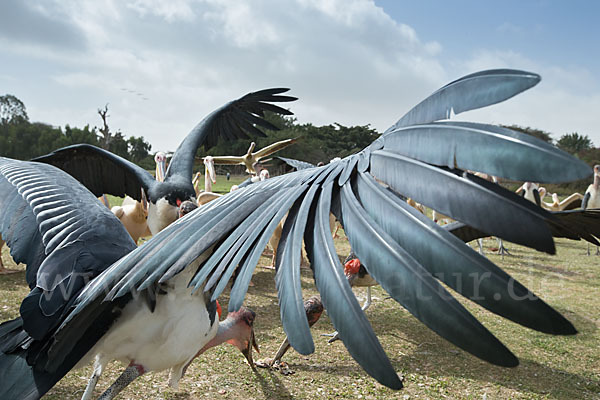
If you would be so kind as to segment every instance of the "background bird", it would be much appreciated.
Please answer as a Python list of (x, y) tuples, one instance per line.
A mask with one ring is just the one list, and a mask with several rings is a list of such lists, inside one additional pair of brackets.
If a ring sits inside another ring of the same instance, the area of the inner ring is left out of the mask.
[(122, 197), (128, 195), (137, 200), (141, 200), (140, 187), (145, 191), (148, 201), (148, 226), (153, 235), (157, 233), (177, 218), (177, 209), (182, 201), (195, 199), (195, 192), (192, 184), (193, 166), (196, 150), (203, 144), (209, 147), (215, 146), (217, 136), (227, 134), (229, 139), (248, 138), (246, 132), (261, 136), (265, 136), (255, 125), (274, 130), (279, 129), (262, 118), (266, 110), (289, 116), (290, 111), (269, 103), (274, 102), (289, 102), (297, 99), (280, 94), (289, 90), (277, 88), (250, 93), (221, 107), (213, 112), (202, 121), (186, 136), (173, 155), (166, 171), (164, 181), (158, 181), (149, 173), (140, 167), (112, 153), (90, 145), (83, 144), (66, 147), (55, 151), (51, 154), (33, 159), (56, 166), (72, 175), (97, 196), (106, 193)]
[(543, 208), (544, 208), (550, 211), (561, 211), (574, 209), (581, 208), (584, 196), (579, 193), (574, 193), (568, 196), (561, 201), (559, 198), (557, 193), (552, 193), (551, 197), (552, 199), (552, 203), (549, 203), (542, 200), (541, 204)]
[[(288, 374), (293, 373), (288, 366), (282, 363), (282, 358), (291, 347), (288, 338), (286, 337), (279, 347), (274, 357), (256, 361), (256, 365), (260, 367), (277, 369), (284, 374)], [(312, 327), (320, 318), (324, 310), (323, 304), (318, 296), (314, 296), (304, 301), (304, 309), (309, 327)]]
[(147, 203), (144, 195), (142, 195), (142, 201), (137, 201), (128, 196), (127, 195), (120, 206), (112, 206), (111, 211), (121, 222), (136, 244), (139, 240), (142, 237), (150, 236), (151, 234), (147, 221), (148, 216)]
[[(212, 193), (212, 184), (216, 183), (216, 174), (214, 166), (214, 160), (212, 156), (207, 156), (203, 158), (203, 163), (205, 167), (204, 180), (204, 186), (203, 190), (208, 193)], [(197, 197), (201, 191), (200, 186), (201, 182), (200, 177), (201, 175), (199, 171), (194, 177), (193, 182), (194, 187)]]
[(214, 164), (231, 165), (246, 165), (246, 172), (253, 174), (258, 174), (255, 168), (256, 163), (272, 154), (285, 148), (296, 142), (296, 139), (288, 139), (279, 141), (267, 146), (260, 150), (253, 152), (256, 146), (255, 142), (252, 141), (246, 154), (242, 156), (213, 156)]
[[(361, 308), (363, 312), (367, 310), (372, 303), (371, 291), (371, 287), (378, 285), (377, 281), (371, 277), (365, 267), (360, 262), (360, 261), (352, 251), (344, 262), (344, 273), (351, 287), (366, 287), (366, 299)], [(330, 334), (324, 334), (324, 336), (329, 336), (332, 338), (327, 341), (331, 343), (339, 339), (339, 334), (337, 331)]]
[[(600, 198), (599, 194), (600, 184), (600, 165), (594, 165), (594, 178), (593, 183), (589, 185), (585, 192), (581, 207), (585, 210), (590, 209), (596, 209), (600, 208)], [(596, 251), (596, 255), (600, 255), (600, 248), (597, 244)], [(590, 255), (589, 243), (587, 249), (587, 254)]]

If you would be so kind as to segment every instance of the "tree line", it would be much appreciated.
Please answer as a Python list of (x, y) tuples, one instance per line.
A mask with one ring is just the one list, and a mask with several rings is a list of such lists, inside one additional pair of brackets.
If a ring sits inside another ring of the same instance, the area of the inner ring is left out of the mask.
[[(39, 122), (30, 122), (24, 105), (17, 97), (10, 95), (0, 96), (0, 156), (26, 160), (48, 153), (61, 147), (79, 143), (87, 143), (104, 148), (137, 164), (148, 170), (154, 170), (154, 162), (150, 144), (142, 137), (126, 137), (121, 131), (111, 132), (108, 123), (108, 105), (97, 110), (102, 122), (102, 127), (98, 128), (87, 125), (81, 129), (67, 125), (63, 128)], [(216, 156), (245, 154), (251, 142), (256, 142), (256, 149), (260, 149), (272, 143), (289, 138), (296, 138), (298, 142), (274, 155), (297, 159), (315, 164), (322, 162), (326, 163), (336, 157), (344, 157), (359, 151), (367, 146), (381, 134), (368, 125), (348, 127), (337, 123), (321, 126), (316, 126), (310, 123), (301, 124), (293, 117), (267, 113), (265, 119), (281, 129), (276, 131), (267, 130), (264, 137), (257, 137), (232, 141), (221, 141), (214, 147), (207, 150), (201, 147), (198, 151), (198, 161), (196, 169), (202, 170), (201, 156), (210, 155)], [(550, 133), (534, 128), (511, 125), (505, 127), (531, 135), (551, 144), (579, 158), (590, 165), (600, 164), (600, 148), (594, 146), (589, 137), (575, 132), (562, 135), (558, 140), (554, 140)], [(589, 180), (581, 181), (560, 186), (564, 191), (573, 190), (585, 190)], [(286, 171), (286, 167), (276, 159), (267, 162), (268, 167), (277, 169), (271, 173), (277, 174)], [(244, 167), (216, 166), (222, 172), (243, 173)]]
[(104, 148), (141, 166), (148, 169), (154, 169), (153, 157), (150, 153), (151, 145), (142, 137), (131, 136), (127, 137), (119, 131), (111, 132), (106, 119), (108, 115), (108, 106), (98, 111), (103, 121), (103, 128), (90, 128), (89, 124), (82, 128), (72, 127), (68, 124), (64, 127), (55, 127), (45, 123), (30, 121), (25, 106), (22, 101), (13, 95), (7, 94), (0, 97), (0, 155), (16, 159), (26, 160), (49, 153), (56, 149), (74, 144), (85, 143)]

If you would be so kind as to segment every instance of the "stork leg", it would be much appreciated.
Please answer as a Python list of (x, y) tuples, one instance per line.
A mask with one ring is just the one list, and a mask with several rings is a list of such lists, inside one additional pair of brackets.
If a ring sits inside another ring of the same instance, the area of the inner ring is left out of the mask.
[(600, 247), (598, 246), (596, 246), (596, 256), (600, 256)]
[(289, 349), (291, 346), (287, 337), (286, 337), (282, 343), (281, 344), (275, 356), (268, 365), (271, 367), (275, 364), (280, 363), (283, 356)]
[(143, 366), (132, 363), (127, 367), (119, 377), (97, 400), (112, 400), (126, 387), (134, 380), (145, 372), (145, 370)]
[[(362, 309), (363, 312), (367, 310), (370, 306), (372, 302), (371, 293), (371, 286), (367, 286), (367, 298), (361, 309)], [(336, 331), (330, 334), (322, 334), (322, 336), (329, 336), (332, 338), (328, 340), (328, 343), (332, 343), (337, 340), (339, 340), (339, 333), (340, 332)]]
[[(286, 363), (281, 361), (284, 354), (289, 350), (291, 346), (287, 337), (286, 337), (280, 346), (274, 358), (272, 359), (266, 359), (255, 362), (258, 367), (278, 369), (282, 374), (287, 375), (294, 373), (294, 372), (290, 370)], [(304, 302), (304, 306), (308, 323), (310, 329), (319, 319), (323, 311), (323, 306), (319, 297), (314, 296)]]
[(100, 362), (99, 358), (96, 358), (94, 365), (94, 370), (92, 375), (89, 380), (85, 390), (82, 396), (81, 400), (89, 400), (92, 398), (93, 392), (100, 377), (103, 371), (104, 364)]
[(498, 242), (498, 254), (502, 256), (502, 260), (505, 255), (512, 256), (508, 250), (504, 247), (502, 239), (498, 238), (496, 238)]
[(5, 242), (2, 239), (0, 235), (0, 275), (4, 275), (9, 274), (20, 272), (19, 270), (6, 269), (3, 263), (1, 254), (2, 250), (2, 248)]
[(483, 244), (483, 238), (478, 238), (480, 239), (477, 239), (479, 250), (479, 254), (483, 256), (484, 255)]

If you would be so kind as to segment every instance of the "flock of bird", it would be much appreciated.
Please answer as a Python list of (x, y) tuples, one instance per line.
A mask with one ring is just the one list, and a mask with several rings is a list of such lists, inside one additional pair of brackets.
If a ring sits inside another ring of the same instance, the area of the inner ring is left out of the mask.
[[(351, 289), (356, 276), (379, 285), (426, 326), (460, 348), (495, 365), (516, 366), (519, 360), (445, 289), (441, 283), (492, 312), (531, 329), (555, 335), (575, 335), (576, 329), (567, 319), (485, 257), (465, 246), (466, 239), (491, 235), (551, 254), (555, 253), (554, 236), (597, 242), (600, 232), (589, 221), (598, 221), (598, 199), (599, 169), (583, 200), (584, 211), (547, 211), (524, 198), (468, 171), (519, 181), (559, 183), (588, 177), (592, 171), (581, 161), (536, 138), (493, 125), (444, 121), (454, 114), (499, 103), (535, 86), (541, 78), (535, 73), (506, 69), (477, 72), (447, 84), (417, 105), (365, 149), (349, 157), (248, 184), (195, 208), (200, 196), (193, 186), (193, 167), (197, 148), (214, 146), (219, 141), (265, 135), (259, 128), (277, 129), (263, 118), (266, 111), (287, 115), (292, 112), (273, 103), (296, 101), (281, 88), (252, 92), (215, 110), (197, 125), (179, 145), (165, 171), (157, 171), (156, 178), (138, 166), (107, 151), (85, 144), (70, 146), (28, 162), (0, 157), (0, 234), (10, 249), (14, 261), (26, 264), (26, 279), (31, 291), (21, 303), (20, 316), (0, 325), (0, 398), (33, 399), (41, 397), (72, 369), (95, 362), (83, 399), (89, 399), (109, 360), (120, 360), (129, 366), (99, 398), (111, 399), (136, 378), (149, 371), (170, 370), (169, 384), (175, 387), (191, 362), (209, 348), (226, 342), (238, 347), (253, 367), (254, 313), (242, 305), (260, 255), (279, 226), (280, 232), (274, 264), (281, 319), (286, 336), (278, 358), (291, 346), (303, 355), (315, 351), (310, 328), (325, 307), (340, 340), (369, 375), (390, 388), (399, 389), (403, 386)], [(138, 247), (136, 238), (97, 197), (105, 194), (131, 197), (134, 209), (145, 219), (152, 238)], [(330, 222), (332, 213), (341, 224), (358, 261), (344, 270), (335, 250)], [(301, 251), (304, 245), (322, 303), (303, 302), (300, 280)], [(441, 227), (408, 204), (408, 198), (458, 221)], [(251, 147), (245, 156), (226, 161), (244, 164), (251, 173), (262, 154)], [(220, 321), (219, 296), (231, 282), (227, 319)], [(206, 172), (205, 189), (210, 188), (211, 172)], [(225, 157), (214, 157), (208, 164), (220, 163)]]

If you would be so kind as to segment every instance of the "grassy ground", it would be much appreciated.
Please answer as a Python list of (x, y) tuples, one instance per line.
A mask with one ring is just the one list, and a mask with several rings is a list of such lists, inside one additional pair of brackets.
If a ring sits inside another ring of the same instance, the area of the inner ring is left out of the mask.
[[(567, 317), (579, 331), (579, 335), (568, 337), (555, 337), (533, 331), (496, 316), (469, 302), (461, 300), (476, 317), (519, 357), (521, 363), (517, 368), (507, 369), (493, 366), (471, 356), (436, 336), (378, 288), (373, 289), (374, 301), (367, 315), (395, 368), (404, 377), (405, 389), (395, 392), (380, 385), (362, 371), (339, 342), (330, 344), (319, 334), (332, 332), (333, 328), (326, 315), (312, 328), (317, 351), (308, 357), (291, 351), (284, 358), (296, 374), (285, 376), (276, 371), (260, 369), (253, 373), (237, 349), (227, 345), (212, 349), (194, 362), (182, 380), (178, 391), (167, 388), (167, 373), (151, 373), (139, 378), (119, 398), (212, 399), (320, 399), (324, 398), (363, 399), (573, 399), (600, 399), (600, 257), (585, 255), (587, 245), (581, 242), (557, 240), (557, 256), (550, 256), (512, 244), (507, 244), (513, 256), (502, 258), (490, 252), (496, 245), (495, 239), (485, 239), (486, 251), (491, 259)], [(255, 328), (261, 353), (254, 358), (273, 357), (283, 337), (274, 285), (274, 271), (264, 268), (271, 260), (262, 256), (246, 299), (246, 305), (258, 313)], [(5, 247), (2, 256), (7, 266), (20, 269), (20, 273), (0, 277), (0, 320), (17, 317), (19, 302), (27, 293), (23, 266), (14, 266)], [(54, 387), (47, 397), (53, 399), (79, 399), (92, 369), (88, 367), (70, 373)], [(112, 383), (124, 366), (112, 362), (98, 384), (97, 395)], [(305, 297), (316, 293), (309, 270), (302, 269)], [(346, 257), (349, 247), (343, 237), (336, 241), (339, 256)], [(364, 289), (355, 289), (361, 303), (365, 295)], [(227, 293), (219, 300), (227, 305)]]

